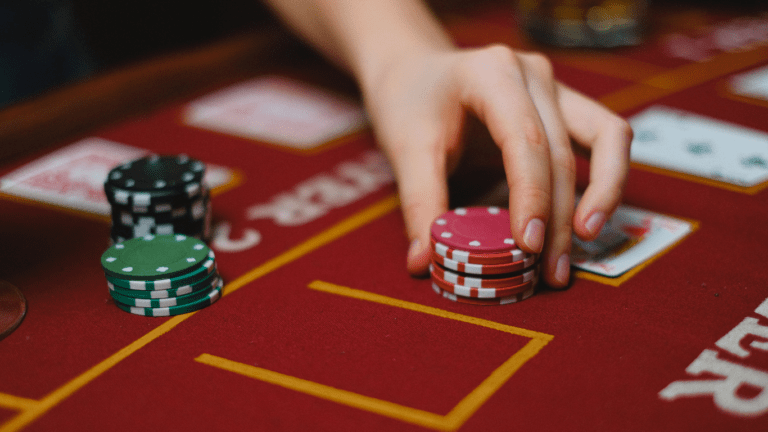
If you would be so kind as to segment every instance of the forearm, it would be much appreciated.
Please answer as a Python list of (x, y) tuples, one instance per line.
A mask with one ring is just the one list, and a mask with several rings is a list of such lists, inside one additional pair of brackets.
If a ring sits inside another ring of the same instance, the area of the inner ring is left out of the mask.
[(416, 56), (437, 50), (443, 50), (452, 46), (450, 39), (427, 6), (419, 0), (266, 0), (269, 5), (292, 27), (311, 44), (332, 60), (352, 73), (364, 89), (371, 82), (375, 82), (379, 73), (389, 62), (398, 57), (412, 55)]

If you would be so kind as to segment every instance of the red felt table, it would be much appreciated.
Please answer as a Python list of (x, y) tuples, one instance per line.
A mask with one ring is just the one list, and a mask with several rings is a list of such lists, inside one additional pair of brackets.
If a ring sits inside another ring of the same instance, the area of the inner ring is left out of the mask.
[[(387, 181), (357, 192), (349, 202), (321, 205), (317, 216), (298, 225), (280, 225), (269, 219), (249, 219), (247, 209), (293, 191), (310, 178), (336, 175), (341, 164), (364, 160), (376, 146), (367, 130), (307, 152), (288, 151), (279, 146), (190, 127), (180, 121), (185, 102), (87, 134), (164, 153), (186, 152), (209, 163), (231, 167), (241, 174), (240, 182), (213, 197), (214, 221), (229, 224), (231, 240), (258, 230), (261, 243), (241, 251), (216, 250), (219, 269), (226, 283), (223, 299), (201, 312), (168, 318), (146, 318), (125, 313), (112, 304), (98, 260), (108, 243), (109, 223), (105, 218), (5, 196), (0, 200), (0, 276), (22, 289), (30, 308), (20, 328), (0, 342), (0, 430), (383, 430), (544, 431), (583, 430), (662, 431), (768, 430), (768, 411), (746, 414), (729, 409), (710, 392), (667, 400), (659, 393), (675, 381), (725, 382), (722, 375), (693, 371), (694, 360), (713, 353), (733, 373), (768, 379), (768, 352), (755, 346), (767, 338), (748, 334), (740, 344), (750, 355), (738, 358), (715, 344), (748, 317), (768, 326), (768, 319), (756, 312), (768, 295), (767, 245), (768, 193), (763, 187), (740, 188), (637, 166), (631, 170), (624, 201), (637, 207), (693, 221), (697, 229), (669, 250), (616, 281), (578, 274), (567, 291), (544, 291), (518, 304), (490, 308), (457, 304), (435, 295), (428, 279), (409, 278), (404, 266), (407, 244), (394, 185)], [(691, 22), (660, 18), (644, 47), (599, 53), (549, 50), (558, 78), (627, 116), (657, 103), (768, 132), (768, 103), (732, 95), (723, 89), (730, 76), (768, 63), (767, 39), (728, 50), (712, 47), (701, 62), (672, 56), (665, 48), (670, 33), (696, 35)], [(516, 29), (511, 11), (495, 7), (445, 19), (457, 40), (466, 46), (498, 42), (529, 48)], [(727, 25), (734, 17), (697, 14), (699, 29)], [(750, 385), (740, 386), (737, 397), (758, 402), (768, 390)], [(2, 167), (3, 175), (45, 152)], [(583, 187), (589, 173), (582, 159), (578, 176)], [(307, 76), (307, 70), (293, 70), (294, 76)]]

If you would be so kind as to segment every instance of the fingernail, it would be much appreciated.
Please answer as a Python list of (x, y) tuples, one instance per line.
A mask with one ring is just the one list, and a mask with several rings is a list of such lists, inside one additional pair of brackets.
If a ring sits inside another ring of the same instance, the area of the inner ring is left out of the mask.
[(558, 260), (556, 266), (554, 277), (557, 281), (564, 285), (566, 285), (569, 281), (570, 260), (568, 254), (563, 254)]
[(421, 248), (421, 244), (419, 240), (420, 239), (414, 239), (411, 243), (408, 250), (407, 259), (409, 262), (416, 258), (420, 252)]
[(601, 212), (594, 212), (589, 218), (585, 224), (585, 226), (590, 233), (590, 234), (595, 235), (599, 234), (600, 230), (601, 230), (606, 220), (605, 213)]
[(537, 253), (540, 252), (543, 246), (545, 227), (544, 223), (539, 219), (532, 219), (527, 225), (524, 234), (523, 241), (528, 248)]

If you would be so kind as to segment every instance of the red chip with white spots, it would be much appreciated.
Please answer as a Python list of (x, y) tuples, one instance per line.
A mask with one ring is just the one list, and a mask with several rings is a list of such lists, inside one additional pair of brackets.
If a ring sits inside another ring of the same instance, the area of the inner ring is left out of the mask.
[(477, 275), (499, 275), (506, 274), (523, 270), (530, 268), (537, 264), (537, 257), (533, 256), (517, 262), (497, 265), (488, 265), (464, 263), (446, 258), (432, 251), (431, 258), (436, 263), (445, 268), (456, 272)]
[(431, 239), (430, 243), (433, 251), (444, 257), (460, 262), (472, 264), (505, 264), (520, 261), (526, 258), (533, 256), (533, 254), (526, 253), (516, 247), (510, 250), (498, 253), (471, 253), (467, 251), (452, 249), (441, 243)]
[(431, 236), (434, 241), (450, 248), (471, 253), (500, 253), (509, 251), (517, 248), (510, 232), (510, 216), (508, 211), (497, 207), (471, 207), (467, 208), (459, 208), (446, 212), (434, 221), (431, 227)]
[(538, 273), (538, 266), (531, 267), (526, 270), (498, 275), (482, 275), (482, 277), (474, 277), (469, 274), (462, 274), (442, 267), (434, 261), (431, 261), (430, 270), (432, 274), (450, 283), (463, 286), (477, 288), (502, 288), (519, 285), (534, 279)]
[(535, 275), (532, 279), (513, 285), (498, 287), (473, 287), (450, 282), (441, 277), (437, 265), (431, 264), (430, 267), (432, 282), (441, 289), (461, 297), (489, 299), (506, 297), (518, 294), (526, 291), (536, 286), (538, 279)]

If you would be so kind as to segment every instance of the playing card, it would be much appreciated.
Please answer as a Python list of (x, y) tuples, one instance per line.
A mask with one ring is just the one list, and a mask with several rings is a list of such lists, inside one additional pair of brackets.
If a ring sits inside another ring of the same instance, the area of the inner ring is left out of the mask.
[(621, 205), (605, 225), (598, 237), (592, 242), (581, 241), (574, 234), (571, 257), (572, 265), (576, 268), (609, 277), (617, 277), (660, 254), (679, 241), (694, 229), (690, 222), (625, 205)]
[(768, 180), (768, 134), (763, 132), (683, 111), (675, 110), (666, 107), (654, 106), (636, 115), (630, 121), (635, 133), (631, 151), (631, 159), (635, 162), (739, 186), (748, 187), (760, 184)]
[(734, 76), (729, 83), (732, 92), (739, 95), (750, 97), (758, 99), (768, 100), (768, 66), (767, 66), (745, 73)]
[(363, 128), (366, 122), (363, 110), (355, 103), (323, 90), (300, 82), (277, 76), (266, 76), (234, 85), (191, 102), (186, 109), (185, 122), (190, 125), (215, 131), (301, 150), (311, 149), (339, 137)]
[[(110, 214), (110, 206), (106, 198), (103, 185), (109, 171), (115, 166), (150, 153), (150, 151), (96, 137), (90, 137), (74, 143), (51, 153), (12, 172), (0, 179), (0, 192), (68, 208), (104, 215)], [(225, 184), (233, 179), (234, 173), (229, 168), (207, 164), (205, 182), (211, 189)]]

